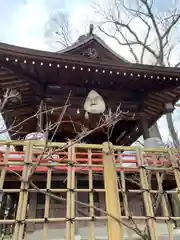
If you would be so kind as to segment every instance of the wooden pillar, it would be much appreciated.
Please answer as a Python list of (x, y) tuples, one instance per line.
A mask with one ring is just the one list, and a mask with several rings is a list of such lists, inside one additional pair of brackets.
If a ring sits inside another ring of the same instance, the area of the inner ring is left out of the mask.
[(146, 218), (150, 235), (150, 239), (155, 240), (159, 240), (159, 236), (157, 230), (156, 221), (155, 219), (151, 195), (150, 190), (150, 186), (148, 182), (147, 174), (146, 169), (141, 167), (142, 166), (144, 166), (144, 161), (143, 154), (140, 147), (137, 150), (137, 158), (138, 164), (140, 167), (140, 181), (142, 189), (146, 190), (144, 191), (143, 192), (143, 198), (146, 214)]
[[(75, 223), (69, 220), (75, 218), (75, 192), (69, 190), (67, 193), (66, 210), (66, 217), (68, 220), (66, 223), (66, 240), (75, 240)], [(70, 164), (68, 167), (67, 178), (67, 189), (75, 189), (75, 171), (74, 167)], [(75, 160), (75, 148), (76, 147), (72, 146), (72, 142), (70, 140), (68, 150), (68, 157), (69, 161), (73, 163)]]
[[(79, 232), (78, 228), (79, 230), (79, 225), (80, 225), (78, 221), (76, 221), (75, 224), (75, 236), (78, 235), (78, 230)], [(75, 217), (79, 216), (78, 215), (78, 209), (79, 205), (75, 202), (74, 205), (75, 203)], [(75, 181), (75, 188), (78, 189), (78, 179), (76, 176)], [(76, 191), (74, 195), (76, 196), (74, 196), (76, 201), (77, 199), (78, 201), (78, 194)]]
[(147, 117), (144, 113), (141, 117), (140, 121), (140, 125), (142, 133), (144, 140), (148, 139), (149, 137), (149, 131)]
[[(172, 208), (173, 213), (174, 217), (179, 217), (180, 215), (180, 201), (177, 195), (178, 194), (170, 194), (170, 196)], [(180, 228), (180, 221), (178, 220), (175, 221), (175, 226), (176, 228)], [(172, 189), (175, 190), (177, 189)]]
[(26, 212), (28, 201), (28, 193), (27, 189), (29, 188), (28, 178), (32, 170), (31, 164), (30, 164), (32, 161), (32, 142), (28, 141), (27, 143), (26, 141), (26, 148), (24, 160), (24, 166), (22, 174), (22, 179), (24, 179), (24, 181), (21, 181), (21, 190), (19, 195), (19, 199), (17, 208), (16, 217), (16, 221), (15, 225), (12, 239), (15, 240), (22, 240), (23, 238), (24, 233), (25, 225), (24, 219), (26, 218)]
[[(112, 144), (107, 142), (103, 143), (103, 155), (104, 175), (105, 194), (106, 204), (106, 211), (117, 219), (120, 219), (121, 214), (120, 203), (119, 194), (118, 190), (117, 175), (114, 160), (113, 162), (112, 148)], [(111, 240), (119, 240), (124, 239), (123, 228), (122, 224), (113, 218), (109, 216), (108, 217), (108, 239)]]

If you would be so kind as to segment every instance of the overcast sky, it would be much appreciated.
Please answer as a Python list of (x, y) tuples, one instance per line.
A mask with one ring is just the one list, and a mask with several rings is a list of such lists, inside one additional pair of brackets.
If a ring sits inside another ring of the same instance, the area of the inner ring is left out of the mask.
[[(0, 0), (0, 24), (1, 28), (0, 35), (0, 41), (12, 44), (33, 48), (45, 50), (51, 50), (50, 46), (46, 43), (46, 39), (44, 37), (44, 30), (45, 24), (48, 20), (50, 15), (51, 14), (56, 11), (62, 11), (69, 13), (70, 20), (74, 28), (81, 29), (84, 33), (85, 20), (93, 21), (94, 17), (88, 7), (90, 0)], [(163, 5), (161, 0), (156, 0), (156, 5), (159, 11), (160, 11), (169, 7), (169, 3), (171, 3), (178, 0), (163, 0)], [(97, 0), (94, 2), (100, 1), (103, 5), (104, 0)]]
[[(70, 17), (70, 21), (73, 28), (77, 30), (77, 36), (84, 33), (88, 29), (89, 23), (94, 21), (96, 17), (93, 14), (89, 7), (89, 0), (0, 0), (0, 42), (3, 42), (20, 46), (37, 49), (51, 51), (52, 47), (47, 40), (44, 35), (45, 29), (45, 25), (49, 18), (50, 14), (57, 11), (63, 11), (68, 13)], [(169, 7), (169, 4), (173, 2), (173, 0), (155, 0), (158, 11)], [(166, 140), (168, 137), (167, 126), (165, 121), (164, 118), (159, 121), (160, 130)], [(107, 43), (113, 47), (115, 46), (117, 51), (126, 57), (127, 52), (123, 52), (124, 49), (118, 47), (111, 43), (111, 41), (107, 40)], [(179, 118), (179, 114), (174, 114), (174, 118), (177, 129), (179, 128), (178, 124)], [(58, 48), (58, 45), (55, 46)]]
[[(46, 43), (46, 39), (44, 37), (44, 32), (45, 24), (48, 20), (50, 15), (51, 14), (56, 11), (60, 11), (69, 13), (70, 17), (74, 19), (74, 15), (78, 14), (80, 8), (84, 6), (88, 0), (27, 0), (0, 0), (0, 24), (1, 28), (0, 35), (0, 41), (8, 43), (22, 46), (32, 48), (44, 50), (50, 50), (50, 46)], [(73, 23), (76, 24), (76, 21)]]

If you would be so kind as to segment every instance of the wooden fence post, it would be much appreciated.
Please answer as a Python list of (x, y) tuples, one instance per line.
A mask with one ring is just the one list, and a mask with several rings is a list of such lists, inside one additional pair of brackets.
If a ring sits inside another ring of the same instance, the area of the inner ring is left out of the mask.
[[(104, 142), (106, 143), (103, 143), (103, 155), (104, 175), (105, 194), (106, 206), (106, 211), (112, 215), (116, 218), (120, 219), (121, 213), (120, 202), (118, 189), (116, 168), (113, 157), (113, 151), (112, 153), (113, 148), (112, 144), (108, 142)], [(109, 216), (108, 217), (108, 240), (119, 240), (124, 239), (123, 228), (122, 224), (120, 223), (116, 220)]]

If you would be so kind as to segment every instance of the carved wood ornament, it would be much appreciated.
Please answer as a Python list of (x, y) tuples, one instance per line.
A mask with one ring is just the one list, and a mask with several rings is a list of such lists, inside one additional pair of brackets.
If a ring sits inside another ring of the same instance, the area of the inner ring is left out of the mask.
[(93, 59), (98, 58), (99, 58), (99, 55), (96, 49), (94, 48), (89, 48), (82, 53), (84, 54), (82, 55), (87, 56), (91, 58), (95, 58)]

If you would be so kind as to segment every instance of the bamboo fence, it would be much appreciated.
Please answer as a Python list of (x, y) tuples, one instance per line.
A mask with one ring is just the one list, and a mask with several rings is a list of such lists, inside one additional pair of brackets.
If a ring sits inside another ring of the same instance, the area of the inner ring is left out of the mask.
[[(115, 146), (107, 142), (99, 145), (64, 143), (50, 143), (46, 144), (42, 141), (0, 141), (0, 145), (6, 145), (6, 151), (1, 153), (1, 157), (0, 166), (1, 170), (0, 181), (0, 230), (1, 234), (0, 239), (6, 239), (8, 235), (10, 239), (17, 240), (26, 239), (28, 226), (32, 225), (36, 232), (36, 224), (42, 224), (42, 240), (49, 239), (48, 234), (50, 226), (56, 223), (62, 223), (64, 227), (64, 239), (69, 240), (74, 240), (78, 231), (78, 227), (81, 222), (86, 222), (89, 229), (89, 234), (88, 239), (92, 240), (96, 240), (96, 224), (101, 222), (105, 223), (107, 230), (107, 240), (125, 239), (125, 232), (129, 226), (135, 230), (141, 240), (136, 222), (143, 221), (147, 227), (146, 232), (149, 238), (143, 238), (155, 240), (160, 238), (157, 228), (158, 222), (166, 223), (169, 239), (174, 239), (173, 230), (175, 220), (180, 222), (180, 216), (174, 216), (170, 210), (168, 200), (168, 195), (176, 195), (180, 201), (180, 178), (179, 163), (180, 155), (177, 149), (147, 149), (136, 147)], [(37, 192), (45, 196), (43, 217), (39, 218), (35, 214), (33, 218), (28, 212), (30, 207), (31, 194)], [(144, 210), (141, 215), (135, 215), (130, 211), (128, 194), (138, 194), (142, 196), (142, 203)], [(65, 213), (65, 217), (53, 217), (50, 215), (51, 207), (51, 199), (64, 203)], [(104, 193), (105, 199), (105, 204), (104, 209), (96, 207), (94, 198), (96, 193)], [(161, 181), (162, 174), (170, 175), (175, 188), (174, 190), (165, 188), (162, 179)], [(67, 187), (52, 187), (53, 180), (55, 176), (62, 177), (64, 183)], [(159, 204), (161, 208), (161, 215), (157, 215), (154, 209), (153, 195), (159, 196)], [(139, 180), (139, 187), (135, 185), (128, 185), (126, 177), (131, 178), (135, 173)], [(42, 176), (45, 188), (35, 187), (37, 180), (35, 180), (37, 176)], [(79, 206), (85, 206), (88, 210), (85, 216), (79, 216), (77, 210)], [(79, 193), (84, 194), (88, 194), (88, 203), (82, 203), (78, 198)], [(88, 184), (82, 186), (78, 185), (78, 181), (81, 175), (86, 178)], [(95, 188), (94, 178), (100, 178), (102, 183), (102, 187)], [(16, 196), (16, 204), (11, 200), (8, 206), (7, 196)], [(12, 145), (16, 149), (20, 147), (22, 151), (9, 151)], [(149, 176), (153, 177), (156, 187), (149, 180)], [(7, 187), (10, 181), (13, 188)], [(17, 181), (19, 187), (14, 186)], [(62, 194), (66, 196), (62, 198)]]

